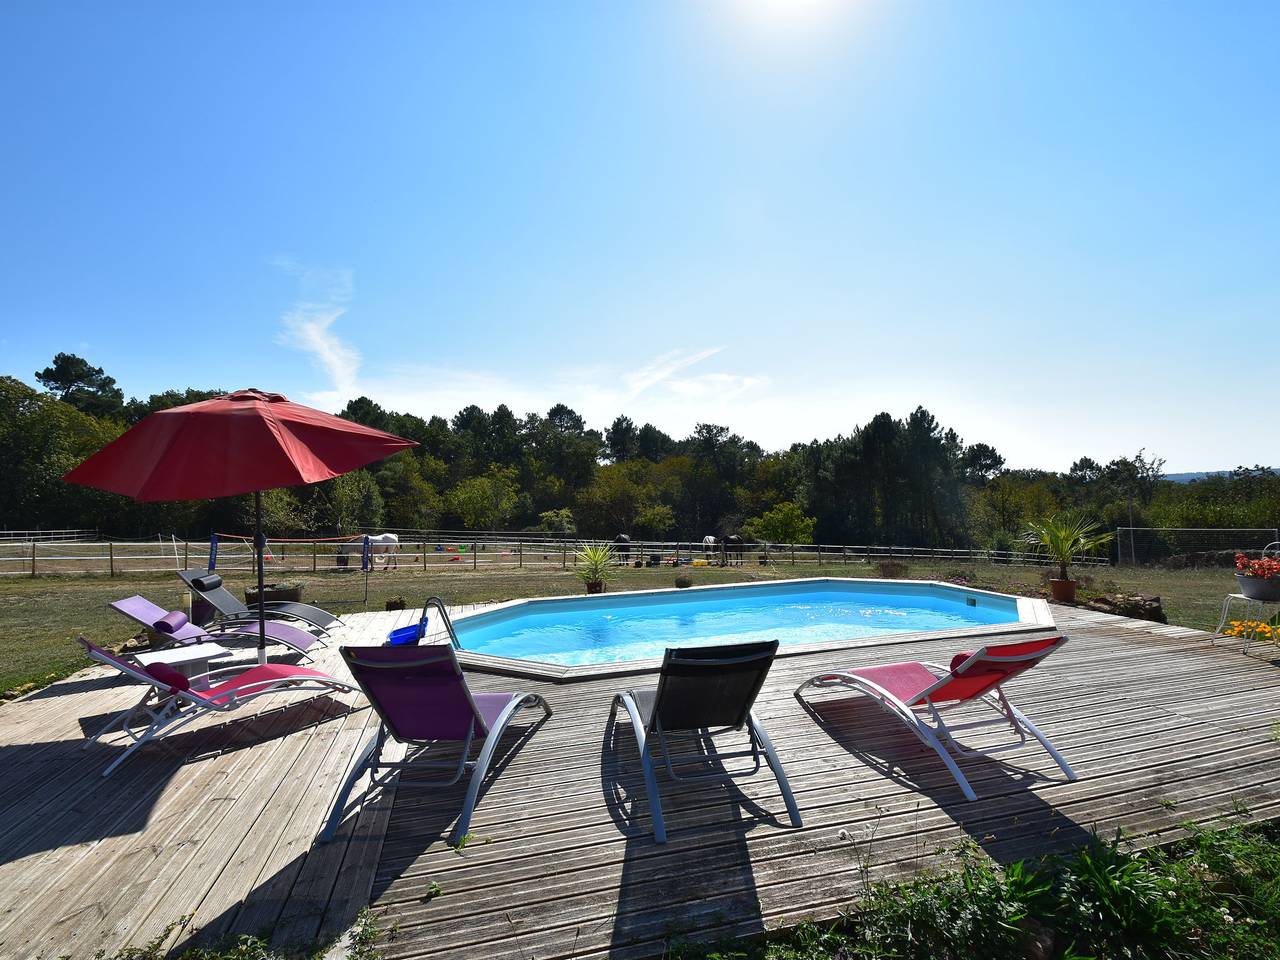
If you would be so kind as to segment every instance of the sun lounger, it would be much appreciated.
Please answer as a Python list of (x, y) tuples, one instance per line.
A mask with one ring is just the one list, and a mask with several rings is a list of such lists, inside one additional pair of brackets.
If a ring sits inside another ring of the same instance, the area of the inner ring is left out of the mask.
[[(118, 728), (132, 741), (131, 745), (103, 771), (102, 776), (107, 777), (140, 746), (175, 731), (207, 713), (231, 713), (258, 696), (282, 691), (328, 693), (354, 690), (351, 685), (321, 672), (306, 667), (274, 663), (245, 669), (239, 667), (213, 671), (206, 675), (211, 685), (205, 690), (194, 689), (191, 679), (166, 664), (154, 664), (145, 668), (100, 648), (81, 637), (79, 641), (93, 660), (112, 667), (134, 680), (147, 685), (145, 694), (135, 705), (120, 713), (84, 744), (86, 750), (107, 733)], [(140, 733), (132, 728), (147, 720), (147, 727)]]
[[(520, 708), (540, 708), (548, 718), (552, 711), (541, 695), (517, 693), (473, 693), (468, 686), (452, 647), (447, 645), (342, 647), (340, 653), (381, 720), (378, 730), (358, 756), (319, 838), (322, 842), (331, 839), (346, 812), (347, 797), (367, 770), (377, 782), (378, 771), (387, 769), (392, 777), (402, 770), (445, 770), (447, 775), (440, 780), (414, 780), (413, 785), (448, 786), (458, 782), (468, 771), (472, 772), (463, 806), (448, 841), (456, 846), (467, 834), (469, 823), (483, 781), (501, 737)], [(422, 750), (401, 762), (383, 761), (382, 753), (388, 737)], [(458, 759), (436, 760), (444, 744), (461, 745)], [(480, 755), (473, 762), (468, 756), (474, 742), (481, 743)]]
[[(846, 688), (867, 695), (903, 724), (940, 757), (968, 800), (973, 801), (977, 796), (952, 756), (984, 756), (1024, 746), (1029, 734), (1041, 744), (1071, 781), (1077, 775), (1044, 735), (1007, 699), (1002, 686), (1008, 681), (1035, 666), (1068, 642), (1066, 637), (1058, 637), (996, 645), (957, 654), (947, 667), (920, 661), (908, 661), (822, 673), (802, 683), (794, 695), (804, 703), (802, 695), (806, 689)], [(1008, 724), (1018, 738), (1014, 741), (980, 749), (963, 748), (953, 736), (958, 732)], [(948, 725), (942, 712), (979, 703), (997, 711), (999, 718)]]
[[(678, 782), (725, 780), (758, 772), (762, 753), (778, 783), (793, 827), (803, 825), (785, 773), (768, 736), (751, 709), (768, 673), (778, 645), (775, 641), (666, 650), (656, 689), (629, 690), (614, 697), (609, 718), (614, 722), (619, 705), (627, 711), (637, 741), (656, 842), (665, 843), (666, 833), (654, 771), (654, 756), (661, 757), (671, 778)], [(711, 737), (729, 730), (740, 730), (746, 726), (750, 749), (724, 754), (711, 748)], [(754, 764), (745, 771), (726, 772), (719, 761), (750, 756)], [(693, 741), (696, 752), (672, 755), (669, 740)], [(700, 767), (704, 772), (678, 774), (676, 767)]]
[[(212, 606), (218, 614), (215, 622), (241, 624), (259, 621), (257, 605), (250, 607), (241, 601), (225, 587), (221, 576), (215, 573), (198, 570), (178, 570), (179, 577), (186, 583), (193, 595), (202, 599)], [(326, 635), (343, 623), (340, 618), (318, 607), (304, 603), (283, 601), (269, 601), (262, 605), (268, 620), (300, 621), (320, 630)]]
[[(258, 637), (258, 620), (242, 623), (228, 623), (220, 621), (207, 628), (191, 623), (182, 611), (168, 611), (139, 595), (110, 602), (110, 607), (147, 629), (163, 646), (231, 639), (256, 641)], [(294, 623), (267, 621), (266, 628), (268, 639), (284, 645), (310, 659), (309, 649), (324, 645), (319, 638)]]

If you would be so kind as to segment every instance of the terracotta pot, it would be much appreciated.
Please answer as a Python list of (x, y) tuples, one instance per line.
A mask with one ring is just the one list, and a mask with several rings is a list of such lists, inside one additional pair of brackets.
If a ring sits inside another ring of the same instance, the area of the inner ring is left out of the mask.
[(603, 581), (586, 582), (586, 590), (587, 594), (602, 594), (605, 590), (605, 585)]
[(1051, 595), (1054, 601), (1059, 602), (1074, 602), (1076, 595), (1076, 581), (1069, 579), (1055, 579), (1050, 580)]
[(1236, 577), (1240, 593), (1250, 599), (1269, 602), (1280, 602), (1280, 579), (1255, 577), (1237, 572)]

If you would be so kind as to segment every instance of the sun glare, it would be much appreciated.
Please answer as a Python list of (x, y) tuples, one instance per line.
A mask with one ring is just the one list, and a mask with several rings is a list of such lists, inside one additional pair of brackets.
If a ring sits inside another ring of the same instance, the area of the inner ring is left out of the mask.
[(813, 53), (815, 47), (822, 46), (824, 38), (831, 39), (840, 35), (852, 16), (865, 9), (867, 0), (722, 0), (717, 4), (708, 8), (729, 35), (737, 35), (740, 41), (759, 51), (771, 50), (777, 53), (796, 54), (802, 51)]
[(763, 28), (772, 29), (811, 29), (819, 27), (837, 18), (853, 5), (852, 0), (733, 0), (732, 5), (739, 10), (744, 18)]

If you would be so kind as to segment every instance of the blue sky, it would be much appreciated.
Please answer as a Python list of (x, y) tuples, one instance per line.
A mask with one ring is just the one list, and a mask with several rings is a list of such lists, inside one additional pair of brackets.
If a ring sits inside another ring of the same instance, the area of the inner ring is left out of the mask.
[(883, 408), (901, 416), (923, 403), (968, 439), (993, 442), (1013, 464), (1063, 468), (1081, 454), (1104, 460), (1145, 447), (1179, 471), (1275, 460), (1275, 417), (1248, 414), (1241, 392), (1276, 378), (1280, 337), (1280, 60), (1275, 56), (1280, 4), (709, 0), (699, 3), (58, 3), (10, 1), (0, 10), (0, 371), (27, 379), (60, 349), (82, 353), (136, 395), (180, 386), (263, 386), (334, 410), (356, 393), (423, 415), (506, 402), (520, 414), (564, 400), (602, 428), (620, 411), (681, 436), (700, 420), (724, 423), (770, 447), (846, 431)]

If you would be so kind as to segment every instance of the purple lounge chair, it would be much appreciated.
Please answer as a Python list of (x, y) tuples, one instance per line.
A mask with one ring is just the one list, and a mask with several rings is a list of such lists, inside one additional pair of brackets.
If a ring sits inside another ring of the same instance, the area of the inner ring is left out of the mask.
[[(355, 690), (353, 686), (316, 670), (296, 665), (273, 663), (248, 668), (234, 667), (211, 672), (204, 676), (211, 684), (208, 690), (196, 690), (191, 680), (169, 665), (157, 664), (144, 668), (100, 648), (80, 636), (79, 641), (93, 660), (113, 667), (128, 677), (147, 685), (145, 694), (135, 705), (121, 712), (84, 744), (86, 750), (106, 733), (118, 727), (134, 742), (102, 772), (105, 778), (143, 744), (161, 737), (208, 713), (215, 712), (232, 713), (246, 702), (264, 694), (285, 691), (330, 692)], [(150, 721), (140, 734), (132, 728), (134, 721)], [(220, 675), (227, 678), (215, 682)]]
[[(330, 841), (347, 810), (347, 797), (366, 771), (371, 772), (376, 783), (378, 769), (390, 769), (392, 777), (402, 769), (441, 769), (452, 773), (441, 780), (414, 781), (415, 785), (448, 786), (458, 782), (469, 769), (471, 776), (463, 806), (448, 841), (456, 846), (466, 834), (479, 791), (500, 739), (517, 709), (540, 707), (548, 718), (553, 711), (540, 695), (519, 693), (471, 693), (451, 645), (435, 644), (424, 646), (342, 647), (340, 653), (381, 720), (378, 731), (360, 753), (337, 798), (319, 841)], [(457, 760), (408, 759), (398, 762), (382, 761), (381, 755), (388, 736), (408, 745), (427, 747), (443, 742), (461, 743), (460, 754)], [(470, 746), (477, 740), (483, 743), (477, 760), (469, 760)]]
[[(138, 594), (110, 603), (111, 608), (152, 632), (158, 638), (169, 638), (163, 645), (172, 646), (227, 639), (258, 640), (258, 627), (256, 620), (251, 624), (214, 624), (211, 631), (190, 622), (182, 611), (167, 611)], [(266, 625), (267, 638), (286, 646), (310, 660), (309, 648), (323, 645), (319, 639), (307, 631), (292, 624), (268, 621)]]

